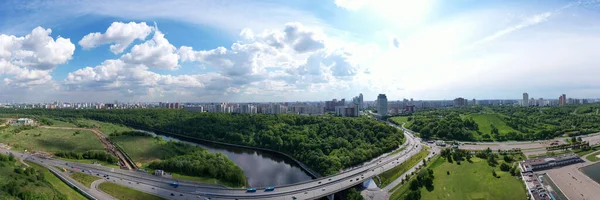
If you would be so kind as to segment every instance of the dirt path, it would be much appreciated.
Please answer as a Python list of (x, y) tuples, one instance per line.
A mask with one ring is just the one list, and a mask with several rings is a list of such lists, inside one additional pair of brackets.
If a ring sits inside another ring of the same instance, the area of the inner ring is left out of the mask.
[(96, 129), (85, 128), (63, 127), (41, 126), (39, 127), (42, 128), (53, 129), (74, 130), (87, 130), (92, 132), (98, 137), (105, 147), (106, 150), (116, 156), (119, 160), (119, 164), (124, 167), (130, 170), (135, 168), (138, 166), (131, 165), (130, 162), (133, 163), (133, 161), (129, 161), (125, 155), (117, 148), (114, 145), (105, 135), (98, 130)]

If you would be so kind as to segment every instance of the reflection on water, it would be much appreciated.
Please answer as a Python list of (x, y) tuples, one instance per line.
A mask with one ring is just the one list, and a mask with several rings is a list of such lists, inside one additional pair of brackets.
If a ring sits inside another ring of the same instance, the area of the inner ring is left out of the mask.
[[(229, 157), (234, 162), (243, 169), (248, 181), (248, 184), (252, 187), (264, 187), (291, 184), (310, 180), (313, 178), (298, 166), (295, 162), (284, 156), (270, 152), (251, 149), (242, 148), (199, 141), (192, 142), (180, 140), (176, 138), (163, 135), (157, 135), (167, 140), (178, 141), (207, 148), (209, 151), (217, 153), (222, 153)], [(142, 131), (156, 136), (156, 134), (152, 132)]]
[(581, 167), (582, 172), (595, 181), (600, 184), (600, 163), (598, 163), (582, 168)]

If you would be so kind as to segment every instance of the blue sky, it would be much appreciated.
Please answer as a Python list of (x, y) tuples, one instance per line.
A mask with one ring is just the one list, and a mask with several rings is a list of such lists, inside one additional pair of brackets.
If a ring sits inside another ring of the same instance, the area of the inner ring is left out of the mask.
[(555, 98), (564, 93), (571, 97), (592, 98), (599, 96), (600, 83), (595, 76), (600, 70), (597, 59), (600, 36), (599, 3), (595, 1), (488, 1), (463, 0), (447, 1), (435, 0), (413, 1), (354, 0), (228, 1), (161, 1), (153, 0), (131, 1), (91, 1), (83, 0), (17, 1), (0, 1), (0, 91), (0, 102), (11, 101), (41, 102), (58, 100), (67, 101), (305, 101), (347, 98), (363, 93), (367, 99), (375, 99), (378, 93), (386, 93), (389, 99), (413, 98), (418, 99), (488, 98), (518, 99), (523, 91), (536, 98)]

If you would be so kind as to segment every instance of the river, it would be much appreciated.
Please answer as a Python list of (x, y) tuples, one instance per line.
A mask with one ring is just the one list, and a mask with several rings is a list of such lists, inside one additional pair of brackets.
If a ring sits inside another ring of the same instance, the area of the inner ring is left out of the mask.
[(158, 134), (146, 131), (142, 131), (152, 135), (162, 137), (167, 140), (177, 141), (199, 146), (207, 149), (211, 152), (218, 153), (222, 153), (229, 157), (234, 162), (243, 169), (249, 185), (251, 187), (265, 187), (291, 184), (310, 180), (314, 178), (302, 169), (297, 163), (285, 156), (271, 152), (230, 146), (205, 142), (193, 142), (181, 140), (177, 138)]
[(595, 181), (600, 184), (600, 163), (595, 163), (597, 164), (592, 164), (592, 165), (581, 168), (581, 171), (586, 175)]

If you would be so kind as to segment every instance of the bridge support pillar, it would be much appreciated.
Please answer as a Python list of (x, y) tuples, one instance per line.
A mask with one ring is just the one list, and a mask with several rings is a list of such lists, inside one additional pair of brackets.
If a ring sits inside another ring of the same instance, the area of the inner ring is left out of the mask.
[(334, 194), (329, 195), (327, 196), (328, 200), (334, 200)]

